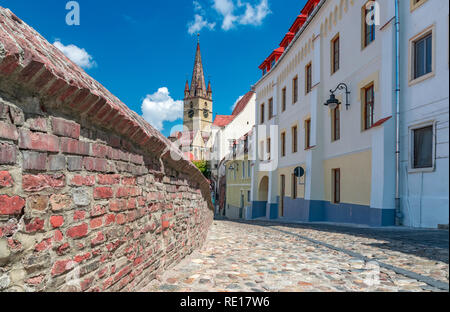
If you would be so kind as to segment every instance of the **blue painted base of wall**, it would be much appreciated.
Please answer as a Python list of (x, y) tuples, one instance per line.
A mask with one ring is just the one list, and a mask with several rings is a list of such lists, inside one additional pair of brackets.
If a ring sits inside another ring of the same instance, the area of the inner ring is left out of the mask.
[(266, 216), (266, 212), (267, 202), (265, 201), (254, 201), (253, 203), (252, 201), (251, 213), (251, 217), (252, 219), (261, 218)]
[[(340, 204), (334, 204), (325, 201), (321, 201), (298, 199), (292, 199), (289, 197), (284, 197), (284, 214), (283, 218), (294, 221), (313, 222), (325, 222), (348, 223), (359, 224), (373, 226), (395, 226), (395, 209), (380, 209), (372, 208), (368, 206), (342, 203)], [(253, 202), (252, 211), (252, 218), (266, 217), (266, 202)], [(274, 219), (278, 218), (278, 204), (271, 204), (269, 218)]]

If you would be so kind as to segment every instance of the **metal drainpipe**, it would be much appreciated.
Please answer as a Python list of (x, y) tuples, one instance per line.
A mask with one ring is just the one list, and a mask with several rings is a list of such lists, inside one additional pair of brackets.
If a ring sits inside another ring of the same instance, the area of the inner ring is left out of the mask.
[(395, 91), (396, 95), (396, 169), (395, 202), (396, 217), (395, 220), (396, 225), (399, 226), (403, 224), (403, 215), (401, 211), (400, 198), (400, 42), (399, 44), (400, 36), (400, 29), (399, 6), (399, 0), (395, 0), (395, 35), (396, 63), (395, 65), (396, 69), (396, 87)]

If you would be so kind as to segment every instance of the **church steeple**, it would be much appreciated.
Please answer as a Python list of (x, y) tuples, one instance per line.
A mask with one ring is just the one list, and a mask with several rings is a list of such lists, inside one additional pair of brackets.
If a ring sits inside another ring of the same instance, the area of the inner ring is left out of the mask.
[[(206, 86), (199, 39), (198, 39), (192, 78), (192, 82), (186, 81), (185, 87), (184, 110), (184, 119), (183, 124), (192, 133), (201, 132), (201, 137), (204, 138), (210, 134), (213, 121), (213, 109), (212, 90), (210, 81)], [(202, 150), (205, 151), (206, 147), (202, 147)], [(191, 150), (196, 148), (198, 147), (192, 147)]]
[(190, 95), (192, 97), (206, 97), (206, 87), (203, 67), (201, 53), (200, 48), (200, 44), (199, 40), (198, 40), (196, 53), (193, 72), (191, 84)]

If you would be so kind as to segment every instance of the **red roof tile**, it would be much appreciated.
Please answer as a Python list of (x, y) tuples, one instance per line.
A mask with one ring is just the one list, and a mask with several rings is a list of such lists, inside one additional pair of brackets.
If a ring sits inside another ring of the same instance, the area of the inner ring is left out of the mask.
[(244, 95), (242, 99), (237, 103), (232, 113), (233, 116), (236, 116), (240, 114), (245, 108), (251, 99), (254, 94), (254, 92), (253, 91), (249, 91), (248, 93)]
[(213, 125), (216, 126), (220, 127), (224, 127), (234, 120), (234, 117), (236, 116), (230, 115), (232, 116), (221, 115), (217, 115), (214, 121)]

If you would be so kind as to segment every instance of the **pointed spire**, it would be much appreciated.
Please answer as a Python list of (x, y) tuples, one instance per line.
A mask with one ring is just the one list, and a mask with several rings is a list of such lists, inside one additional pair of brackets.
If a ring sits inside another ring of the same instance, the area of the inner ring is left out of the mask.
[(212, 94), (211, 81), (209, 81), (208, 84), (207, 93), (207, 97), (211, 99), (212, 98)]
[(198, 33), (198, 38), (197, 47), (194, 66), (192, 78), (191, 88), (190, 91), (191, 95), (196, 96), (204, 96), (206, 91), (206, 88), (203, 68), (201, 55), (199, 38), (199, 34)]
[(190, 91), (189, 82), (187, 78), (186, 82), (185, 89), (184, 93), (185, 91), (185, 97), (186, 99), (189, 95)]

